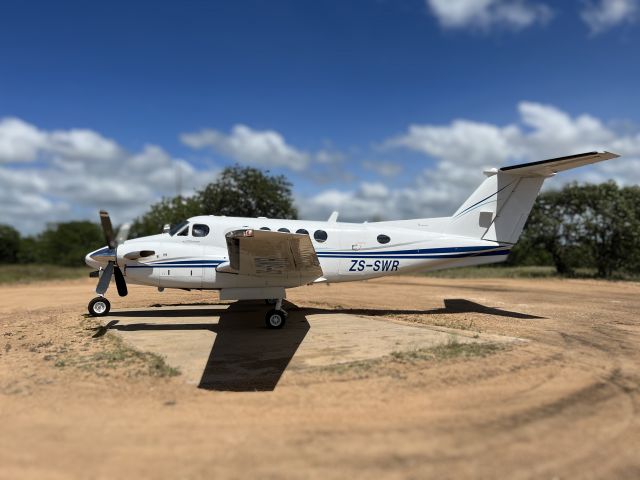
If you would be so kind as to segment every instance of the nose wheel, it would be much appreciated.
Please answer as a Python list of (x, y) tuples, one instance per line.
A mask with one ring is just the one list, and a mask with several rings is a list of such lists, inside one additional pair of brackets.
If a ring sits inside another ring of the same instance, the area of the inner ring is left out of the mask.
[(99, 296), (91, 300), (88, 305), (88, 311), (90, 315), (96, 317), (100, 316), (104, 316), (108, 314), (110, 309), (110, 303), (105, 297)]
[(265, 321), (267, 328), (272, 329), (279, 329), (283, 328), (286, 322), (287, 312), (282, 309), (282, 299), (277, 299), (275, 302), (275, 308), (267, 312), (265, 317)]

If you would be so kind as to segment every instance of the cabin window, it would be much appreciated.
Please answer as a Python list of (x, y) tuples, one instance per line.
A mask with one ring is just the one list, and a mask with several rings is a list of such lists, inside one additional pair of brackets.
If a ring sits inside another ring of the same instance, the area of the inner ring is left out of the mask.
[(386, 235), (382, 234), (381, 234), (377, 236), (377, 241), (381, 244), (386, 244), (390, 242), (390, 237)]
[(309, 235), (309, 232), (305, 229), (299, 229), (295, 232), (298, 234), (304, 234)]
[(316, 230), (314, 233), (314, 238), (317, 242), (322, 243), (326, 241), (328, 237), (328, 235), (326, 231), (322, 230)]
[(177, 236), (187, 236), (189, 231), (189, 226), (185, 226), (181, 231), (177, 233)]
[(268, 227), (261, 227), (260, 230), (268, 231), (272, 230)]
[(280, 228), (279, 227), (278, 232), (290, 233), (290, 230), (287, 228), (286, 228), (282, 227), (284, 228)]
[(208, 226), (203, 224), (194, 224), (192, 228), (192, 236), (195, 237), (206, 237), (209, 233), (210, 230)]

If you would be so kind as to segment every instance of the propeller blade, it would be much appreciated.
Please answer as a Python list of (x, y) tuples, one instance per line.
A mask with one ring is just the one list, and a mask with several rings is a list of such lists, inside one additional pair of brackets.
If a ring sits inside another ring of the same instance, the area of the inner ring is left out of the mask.
[(120, 228), (117, 234), (115, 239), (116, 245), (120, 245), (126, 241), (128, 237), (131, 226), (131, 224), (129, 223), (124, 223)]
[(114, 265), (114, 261), (109, 261), (102, 274), (97, 285), (96, 290), (96, 294), (103, 295), (107, 291), (113, 273)]
[(112, 249), (116, 247), (116, 243), (112, 225), (108, 212), (101, 210), (100, 213), (100, 219), (106, 242), (108, 246)]
[(114, 269), (115, 276), (115, 280), (117, 288), (118, 294), (122, 297), (127, 296), (128, 291), (125, 279), (121, 270), (117, 265)]

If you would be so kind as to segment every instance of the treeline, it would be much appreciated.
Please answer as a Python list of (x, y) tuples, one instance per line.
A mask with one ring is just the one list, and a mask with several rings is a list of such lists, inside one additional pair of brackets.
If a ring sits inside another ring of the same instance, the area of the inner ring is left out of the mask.
[[(559, 274), (569, 276), (586, 274), (604, 278), (640, 276), (640, 186), (620, 187), (613, 182), (599, 184), (569, 184), (561, 190), (544, 192), (538, 198), (519, 242), (513, 249), (506, 265), (553, 265)], [(253, 168), (235, 166), (225, 169), (215, 182), (211, 183), (190, 198), (177, 197), (165, 199), (151, 206), (148, 212), (133, 222), (130, 238), (159, 233), (165, 223), (175, 224), (191, 216), (211, 214), (233, 216), (284, 218), (297, 218), (297, 212), (294, 206), (290, 183), (282, 176), (274, 176)], [(98, 224), (85, 221), (77, 221), (51, 225), (42, 234), (32, 237), (22, 237), (10, 226), (0, 224), (0, 263), (44, 263), (73, 266), (81, 266), (85, 254), (104, 245), (103, 234)]]
[(39, 235), (22, 237), (16, 229), (7, 225), (0, 225), (0, 263), (9, 264), (15, 263), (26, 264), (36, 263), (66, 266), (80, 266), (84, 264), (84, 257), (88, 252), (104, 246), (105, 242), (103, 233), (99, 225), (88, 221), (72, 221), (47, 226), (46, 230)]
[(600, 184), (569, 184), (561, 190), (544, 192), (537, 199), (522, 236), (509, 258), (507, 265), (553, 265), (559, 274), (573, 276), (580, 270), (593, 270), (596, 277), (607, 278), (618, 276), (638, 276), (640, 272), (640, 186), (620, 187), (612, 181)]

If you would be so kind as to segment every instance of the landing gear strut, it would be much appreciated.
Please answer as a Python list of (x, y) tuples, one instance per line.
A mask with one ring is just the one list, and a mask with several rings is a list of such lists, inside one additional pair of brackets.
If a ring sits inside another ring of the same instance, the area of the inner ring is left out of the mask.
[(278, 329), (283, 328), (286, 322), (287, 312), (282, 309), (282, 299), (277, 299), (275, 303), (275, 309), (270, 310), (266, 315), (265, 320), (267, 328), (272, 329)]
[(104, 316), (108, 314), (110, 309), (110, 303), (105, 297), (99, 296), (94, 298), (89, 302), (88, 307), (89, 314), (92, 316)]

